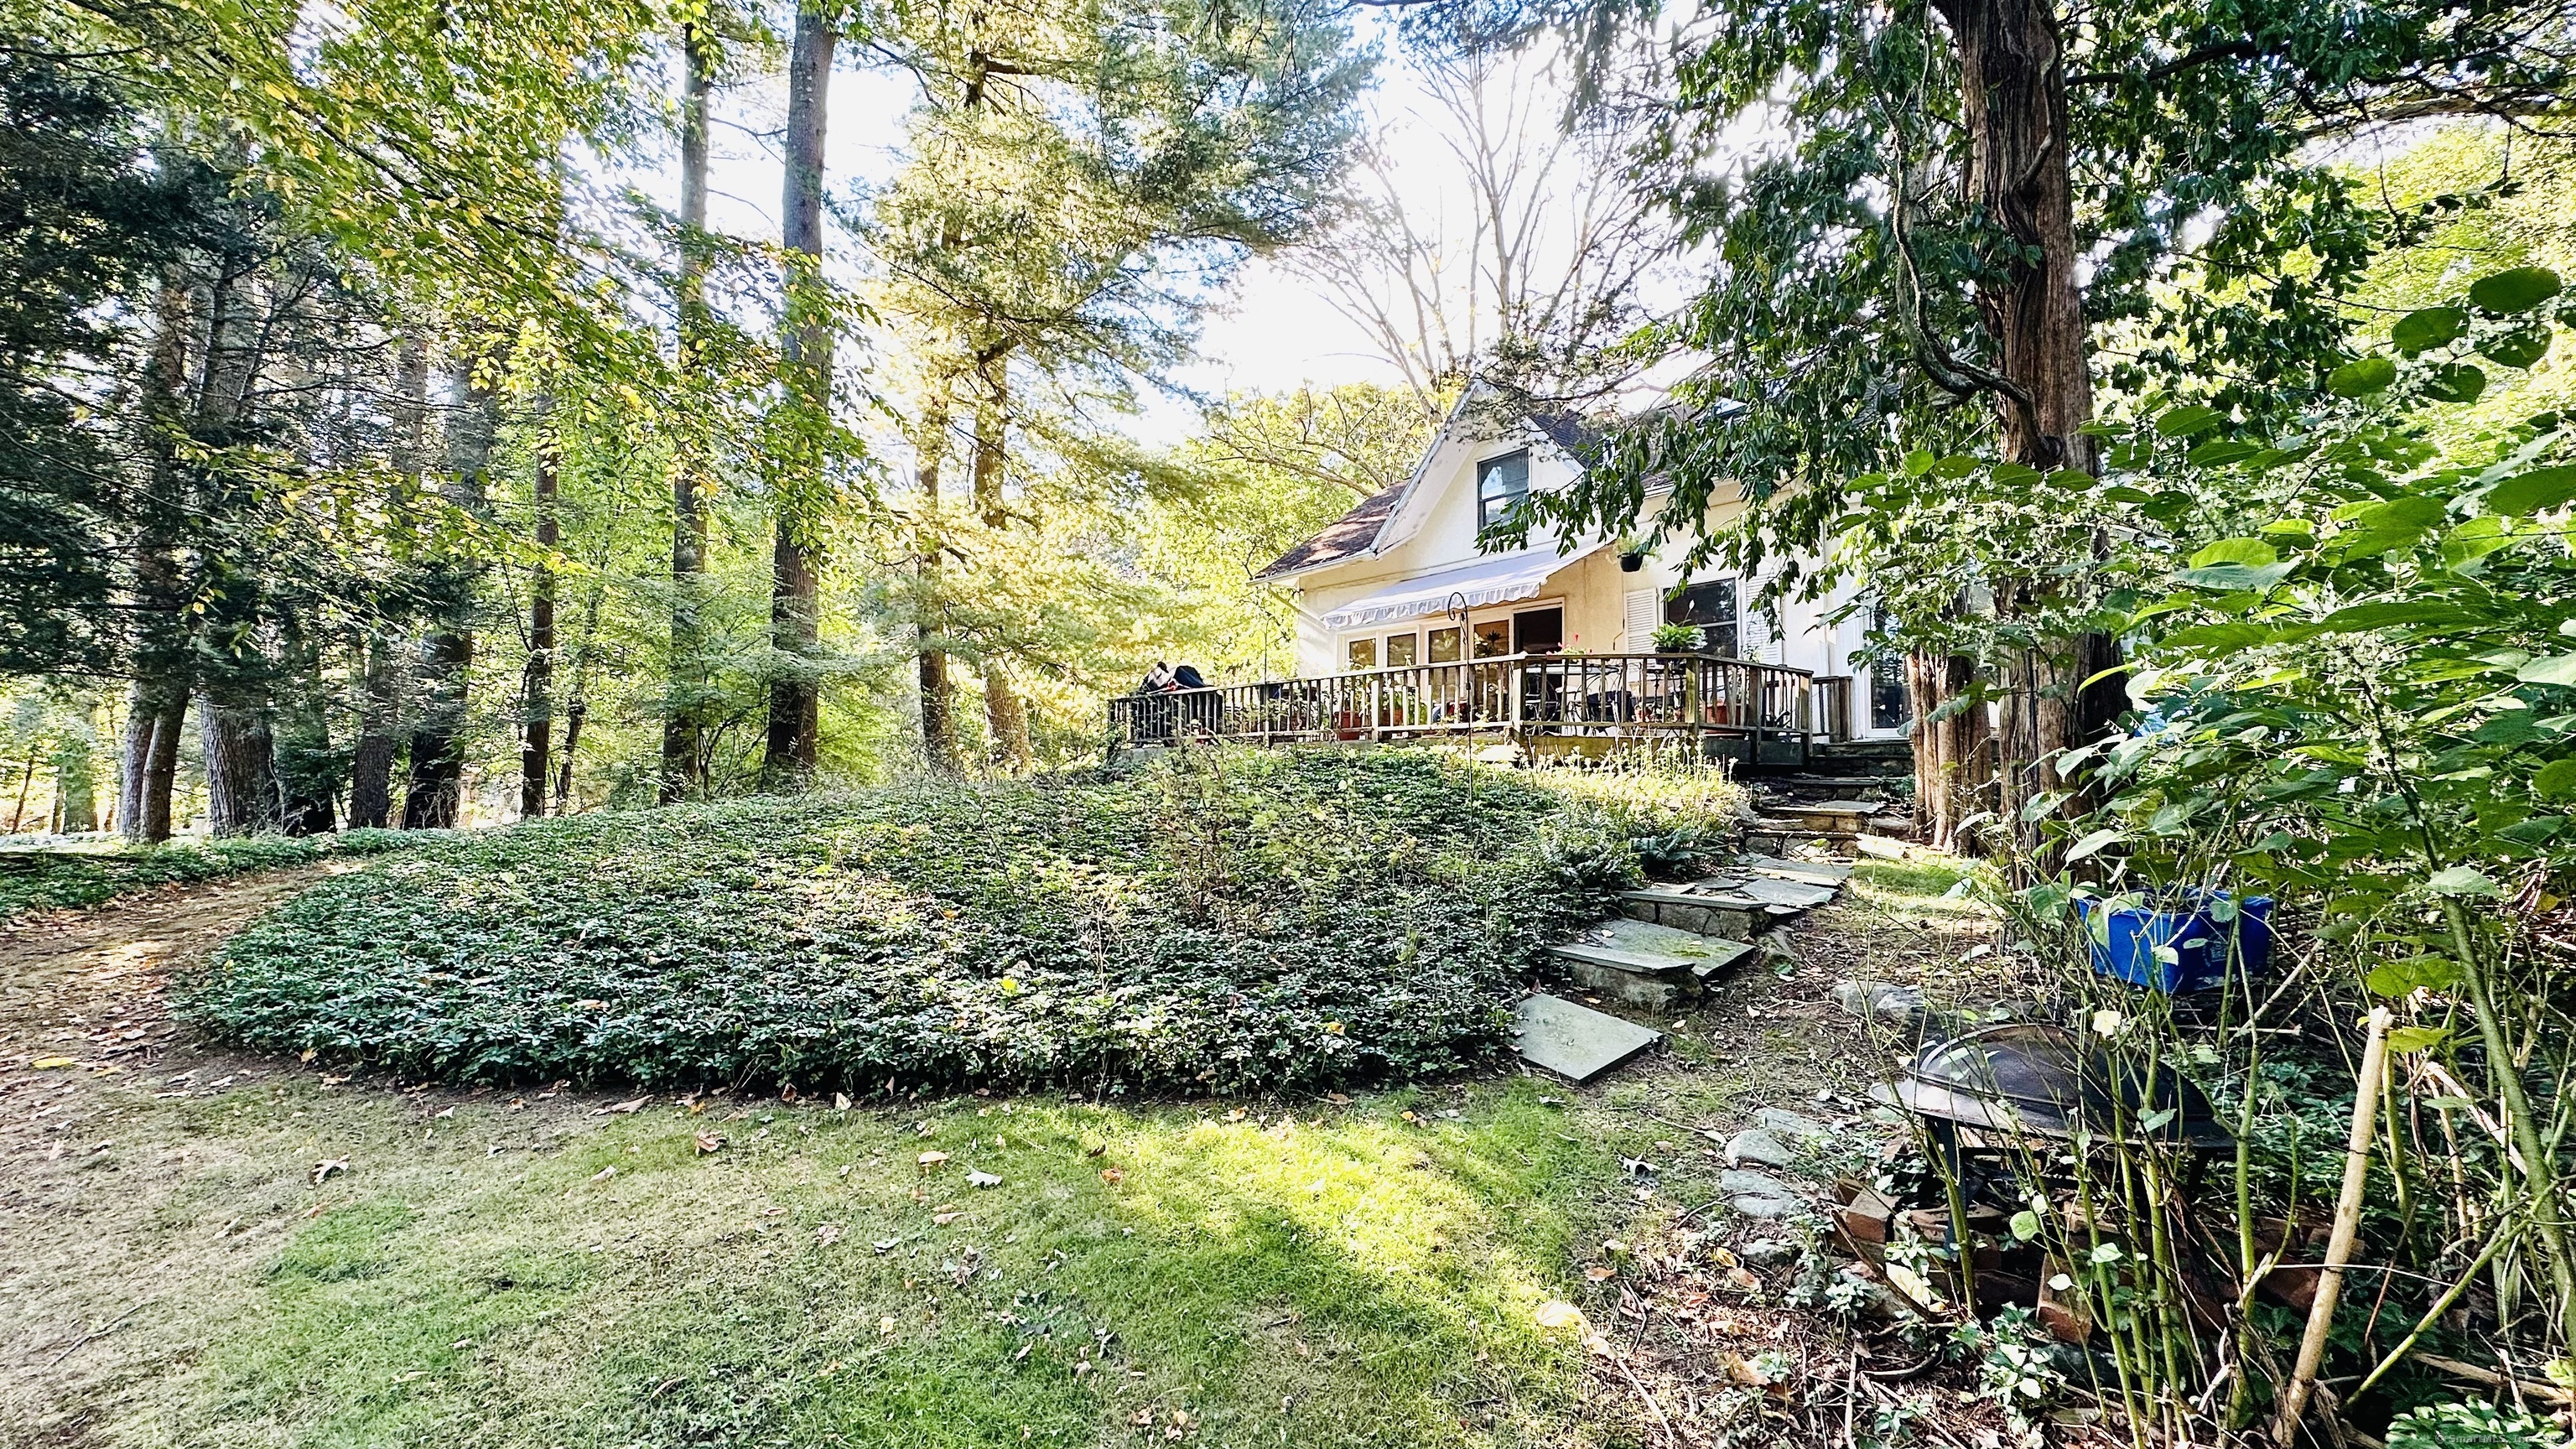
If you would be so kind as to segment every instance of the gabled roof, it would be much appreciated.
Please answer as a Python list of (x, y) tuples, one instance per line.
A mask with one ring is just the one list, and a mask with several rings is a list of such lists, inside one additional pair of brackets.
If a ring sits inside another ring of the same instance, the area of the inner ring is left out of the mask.
[(1254, 576), (1256, 582), (1312, 570), (1370, 552), (1385, 523), (1410, 486), (1402, 483), (1370, 497), (1310, 538), (1296, 545)]
[[(1253, 576), (1256, 582), (1281, 579), (1384, 550), (1408, 537), (1411, 529), (1398, 526), (1398, 515), (1427, 480), (1431, 466), (1476, 402), (1489, 396), (1492, 390), (1481, 383), (1463, 392), (1404, 484), (1368, 498), (1313, 537), (1296, 546)], [(1571, 457), (1579, 457), (1578, 447), (1591, 439), (1590, 427), (1569, 413), (1519, 409), (1519, 419)]]

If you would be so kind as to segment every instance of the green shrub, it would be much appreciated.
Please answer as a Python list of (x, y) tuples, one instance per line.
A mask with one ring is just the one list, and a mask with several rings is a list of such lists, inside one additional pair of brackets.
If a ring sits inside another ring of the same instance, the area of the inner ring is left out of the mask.
[(2503, 1409), (2484, 1402), (2452, 1402), (2416, 1408), (2392, 1420), (2387, 1438), (2389, 1449), (2564, 1449), (2568, 1435), (2547, 1421), (2517, 1410)]
[(95, 905), (140, 890), (312, 863), (329, 857), (374, 855), (420, 841), (421, 834), (361, 828), (328, 836), (302, 837), (266, 835), (96, 850), (31, 850), (0, 853), (0, 919), (28, 911)]
[(737, 1082), (856, 1092), (973, 1083), (1227, 1092), (1448, 1072), (1497, 1050), (1514, 987), (1543, 968), (1542, 943), (1580, 923), (1620, 845), (1587, 822), (1581, 849), (1550, 833), (1560, 819), (1599, 813), (1526, 775), (1460, 765), (1424, 752), (1187, 752), (1130, 775), (1065, 783), (911, 784), (852, 794), (601, 814), (452, 839), (326, 882), (239, 936), (182, 996), (182, 1012), (214, 1033), (262, 1051), (303, 1052), (453, 1080), (623, 1080), (658, 1088)]

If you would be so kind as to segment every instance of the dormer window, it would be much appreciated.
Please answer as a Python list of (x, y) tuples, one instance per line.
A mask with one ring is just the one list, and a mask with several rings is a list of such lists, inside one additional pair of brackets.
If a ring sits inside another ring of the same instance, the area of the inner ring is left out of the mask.
[(1491, 529), (1528, 495), (1529, 455), (1525, 449), (1481, 461), (1477, 469), (1478, 526), (1480, 532)]

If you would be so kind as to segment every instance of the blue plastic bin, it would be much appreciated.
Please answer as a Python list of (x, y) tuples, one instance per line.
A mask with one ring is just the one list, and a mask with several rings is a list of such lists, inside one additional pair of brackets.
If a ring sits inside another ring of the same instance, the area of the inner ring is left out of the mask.
[[(2154, 905), (2109, 906), (2104, 902), (2079, 899), (2076, 903), (2091, 937), (2091, 960), (2095, 972), (2172, 995), (2218, 988), (2225, 979), (2232, 947), (2238, 972), (2248, 978), (2266, 975), (2274, 937), (2269, 921), (2272, 897), (2258, 896), (2242, 900), (2232, 921), (2222, 923), (2212, 919), (2212, 906), (2230, 898), (2227, 892), (2185, 888), (2166, 893)], [(2173, 960), (2159, 959), (2158, 947), (2171, 947)], [(2096, 927), (2096, 912), (2105, 919)]]

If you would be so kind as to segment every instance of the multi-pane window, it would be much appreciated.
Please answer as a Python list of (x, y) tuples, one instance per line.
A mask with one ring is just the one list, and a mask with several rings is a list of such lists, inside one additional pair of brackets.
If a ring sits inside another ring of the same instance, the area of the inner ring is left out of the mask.
[(1666, 623), (1698, 626), (1703, 632), (1703, 652), (1730, 657), (1737, 656), (1741, 641), (1737, 609), (1736, 580), (1722, 579), (1690, 585), (1675, 593), (1665, 604)]
[(1430, 630), (1427, 639), (1427, 662), (1434, 664), (1453, 663), (1461, 659), (1461, 632), (1456, 626)]
[(1377, 644), (1373, 638), (1352, 639), (1348, 645), (1348, 667), (1352, 672), (1377, 668)]
[(1491, 528), (1529, 494), (1528, 453), (1523, 450), (1484, 460), (1477, 465), (1478, 526), (1480, 531)]
[(1385, 641), (1384, 657), (1386, 666), (1391, 668), (1410, 667), (1416, 664), (1416, 636), (1409, 633), (1388, 637)]

